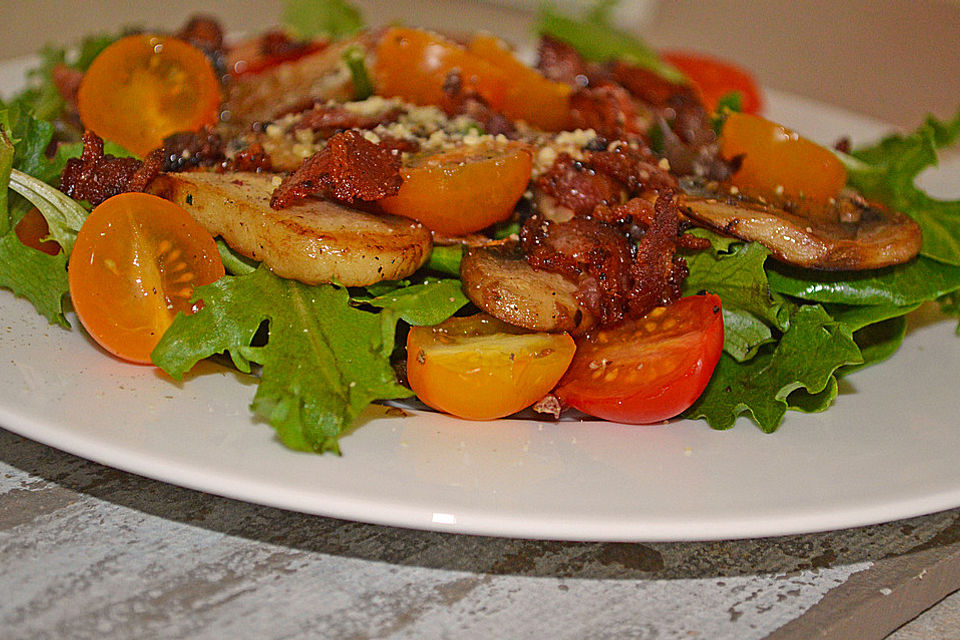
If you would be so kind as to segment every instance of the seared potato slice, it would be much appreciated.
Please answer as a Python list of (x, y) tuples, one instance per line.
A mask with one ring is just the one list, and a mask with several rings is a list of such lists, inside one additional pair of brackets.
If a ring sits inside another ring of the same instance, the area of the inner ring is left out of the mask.
[(275, 187), (272, 175), (249, 173), (191, 173), (162, 174), (151, 184), (151, 191), (182, 206), (214, 236), (221, 236), (232, 249), (271, 268), (277, 275), (310, 284), (338, 282), (348, 286), (364, 286), (383, 280), (399, 279), (409, 276), (427, 260), (432, 247), (430, 232), (418, 223), (394, 216), (365, 213), (334, 202), (310, 198), (301, 204), (278, 211), (271, 208), (268, 202)]

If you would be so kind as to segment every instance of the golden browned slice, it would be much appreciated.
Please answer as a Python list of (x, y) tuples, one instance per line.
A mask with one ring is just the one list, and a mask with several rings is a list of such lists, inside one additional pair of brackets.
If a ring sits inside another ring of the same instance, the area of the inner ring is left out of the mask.
[(344, 101), (353, 98), (353, 87), (351, 74), (343, 58), (344, 52), (351, 46), (366, 50), (366, 36), (358, 36), (333, 43), (321, 51), (307, 55), (292, 61), (282, 63), (260, 72), (237, 76), (227, 85), (224, 109), (230, 115), (225, 124), (229, 130), (244, 131), (253, 123), (266, 123), (281, 115), (310, 108), (314, 102), (324, 103), (328, 100)]
[(908, 216), (863, 201), (857, 197), (841, 197), (832, 205), (805, 212), (790, 212), (776, 206), (731, 196), (717, 195), (702, 196), (680, 195), (677, 200), (680, 210), (698, 223), (728, 235), (761, 243), (780, 261), (807, 268), (837, 271), (875, 269), (909, 261), (919, 253), (922, 240), (920, 227)]
[(476, 306), (504, 322), (531, 330), (551, 332), (566, 331), (576, 334), (586, 331), (594, 322), (594, 317), (577, 301), (577, 285), (558, 274), (534, 269), (516, 245), (489, 245), (469, 249), (461, 261), (461, 278), (465, 294)]
[(337, 203), (315, 199), (279, 211), (270, 208), (270, 198), (275, 186), (271, 175), (251, 173), (194, 173), (163, 174), (152, 183), (150, 191), (182, 206), (214, 236), (221, 236), (232, 249), (271, 268), (277, 275), (310, 284), (338, 282), (348, 286), (365, 286), (382, 280), (399, 279), (409, 276), (427, 260), (432, 246), (430, 232), (420, 224), (405, 218), (361, 212)]

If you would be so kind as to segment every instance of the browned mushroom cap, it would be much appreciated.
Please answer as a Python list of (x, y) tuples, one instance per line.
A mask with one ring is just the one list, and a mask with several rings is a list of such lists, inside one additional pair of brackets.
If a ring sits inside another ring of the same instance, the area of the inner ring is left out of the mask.
[(593, 316), (580, 305), (576, 297), (577, 285), (558, 274), (533, 269), (517, 245), (507, 245), (478, 247), (469, 249), (461, 261), (461, 278), (466, 295), (476, 306), (504, 322), (531, 330), (551, 332), (566, 331), (576, 334), (586, 331), (593, 323)]
[(678, 205), (682, 212), (702, 225), (728, 235), (764, 244), (779, 261), (807, 268), (836, 271), (874, 269), (907, 262), (919, 253), (922, 240), (920, 228), (912, 219), (901, 213), (868, 203), (857, 197), (839, 197), (835, 204), (808, 211), (791, 212), (777, 206), (728, 195), (688, 195), (678, 196)]

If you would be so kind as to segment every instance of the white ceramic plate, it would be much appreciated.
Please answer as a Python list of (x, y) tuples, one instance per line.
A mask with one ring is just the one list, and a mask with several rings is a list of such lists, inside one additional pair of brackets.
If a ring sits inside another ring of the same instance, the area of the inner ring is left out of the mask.
[[(953, 335), (954, 324), (921, 314), (914, 317), (906, 343), (894, 359), (845, 379), (835, 407), (819, 415), (790, 414), (776, 434), (766, 436), (744, 418), (729, 432), (712, 431), (704, 422), (677, 422), (668, 426), (631, 427), (599, 422), (542, 422), (515, 420), (473, 424), (430, 413), (388, 418), (383, 407), (372, 407), (364, 424), (342, 439), (343, 457), (298, 454), (281, 447), (269, 426), (254, 419), (247, 408), (255, 390), (254, 380), (206, 362), (184, 384), (176, 384), (154, 369), (123, 364), (103, 354), (77, 326), (72, 332), (47, 324), (26, 302), (0, 290), (0, 425), (27, 437), (104, 464), (179, 485), (252, 502), (309, 513), (382, 524), (461, 533), (577, 540), (684, 540), (766, 536), (850, 527), (923, 514), (960, 505), (960, 430), (957, 426), (956, 380), (960, 380), (960, 339)], [(883, 126), (825, 106), (773, 93), (768, 114), (826, 143), (845, 133), (862, 142), (883, 133)], [(944, 195), (960, 190), (960, 172), (952, 165), (926, 181)], [(21, 64), (0, 67), (0, 88), (19, 82)]]

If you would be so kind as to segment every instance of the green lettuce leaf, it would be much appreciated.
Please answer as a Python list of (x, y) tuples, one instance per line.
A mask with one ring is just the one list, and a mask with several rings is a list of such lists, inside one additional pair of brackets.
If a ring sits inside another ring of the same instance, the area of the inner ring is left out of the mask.
[[(251, 408), (275, 428), (281, 441), (293, 449), (317, 452), (339, 452), (338, 437), (373, 400), (407, 397), (412, 393), (397, 382), (388, 358), (393, 348), (395, 324), (383, 321), (379, 315), (351, 307), (347, 290), (330, 285), (310, 286), (275, 276), (263, 266), (249, 275), (226, 277), (217, 282), (197, 289), (196, 297), (203, 300), (203, 308), (191, 316), (178, 315), (152, 354), (156, 365), (178, 380), (201, 359), (227, 351), (240, 371), (250, 371), (250, 363), (262, 364), (261, 379)], [(253, 343), (264, 322), (268, 333), (265, 345)]]
[(915, 185), (915, 179), (923, 170), (937, 164), (937, 150), (955, 143), (960, 135), (960, 110), (952, 120), (942, 122), (930, 116), (921, 128), (909, 135), (893, 135), (885, 138), (875, 145), (855, 150), (850, 156), (841, 156), (847, 167), (849, 183), (869, 198), (880, 200), (890, 207), (910, 215), (920, 225), (923, 235), (921, 255), (953, 265), (960, 266), (960, 200), (944, 201), (930, 197)]
[(907, 305), (934, 299), (960, 289), (960, 267), (955, 266), (921, 256), (909, 263), (884, 269), (859, 272), (831, 272), (807, 270), (788, 266), (781, 263), (772, 263), (768, 268), (768, 276), (771, 288), (777, 292), (811, 301), (858, 305)]
[(781, 296), (771, 292), (764, 267), (769, 251), (758, 243), (733, 243), (710, 232), (700, 232), (712, 241), (711, 249), (688, 254), (686, 258), (690, 273), (683, 285), (683, 293), (688, 295), (706, 291), (720, 295), (723, 307), (724, 327), (724, 350), (740, 362), (752, 357), (760, 346), (775, 340), (773, 330), (787, 330), (793, 304)]
[(537, 33), (551, 36), (572, 46), (587, 60), (602, 62), (614, 59), (620, 59), (635, 65), (652, 71), (672, 82), (682, 82), (686, 77), (672, 66), (661, 60), (657, 53), (635, 36), (612, 27), (606, 20), (607, 16), (604, 10), (595, 11), (582, 20), (563, 15), (546, 5), (540, 12), (534, 28)]
[[(712, 428), (725, 429), (733, 426), (738, 416), (747, 412), (762, 430), (769, 433), (778, 428), (788, 408), (822, 411), (834, 401), (837, 389), (834, 374), (841, 366), (863, 362), (863, 358), (849, 328), (830, 317), (820, 305), (805, 305), (795, 309), (789, 327), (776, 345), (766, 345), (753, 359), (740, 363), (724, 352), (704, 393), (684, 415), (688, 418), (705, 418)], [(799, 394), (789, 398), (800, 389), (807, 395)]]
[(333, 38), (339, 38), (351, 35), (361, 30), (364, 26), (362, 15), (358, 9), (344, 0), (285, 0), (282, 17), (283, 26), (297, 39), (308, 40), (325, 36)]
[(444, 321), (469, 302), (463, 293), (460, 281), (452, 279), (431, 279), (420, 284), (410, 285), (364, 301), (367, 304), (387, 311), (394, 316), (414, 326), (430, 326)]

